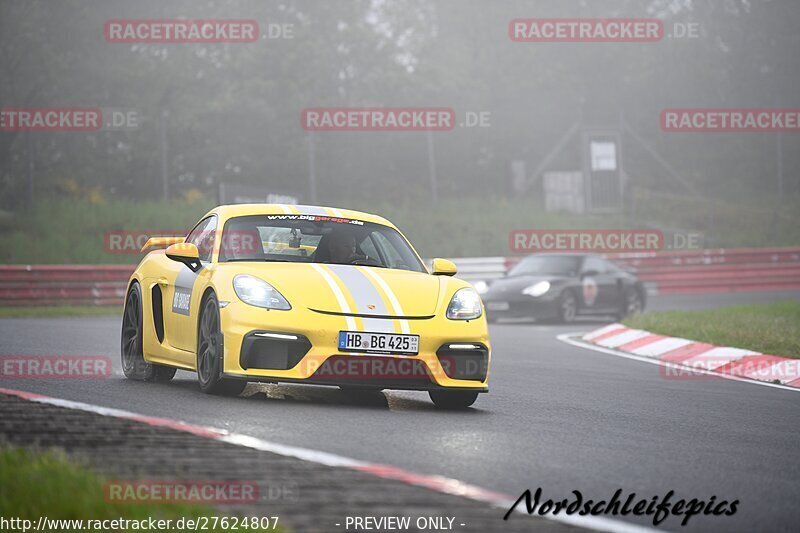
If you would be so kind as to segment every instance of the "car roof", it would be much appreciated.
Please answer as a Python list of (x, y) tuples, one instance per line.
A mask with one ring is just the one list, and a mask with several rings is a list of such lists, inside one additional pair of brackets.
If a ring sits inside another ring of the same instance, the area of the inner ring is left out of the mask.
[(243, 204), (221, 205), (208, 212), (203, 218), (215, 214), (224, 219), (240, 216), (257, 215), (290, 214), (314, 215), (346, 218), (375, 223), (391, 227), (396, 229), (394, 225), (386, 219), (380, 216), (354, 210), (321, 206), (285, 204), (252, 203), (250, 204)]

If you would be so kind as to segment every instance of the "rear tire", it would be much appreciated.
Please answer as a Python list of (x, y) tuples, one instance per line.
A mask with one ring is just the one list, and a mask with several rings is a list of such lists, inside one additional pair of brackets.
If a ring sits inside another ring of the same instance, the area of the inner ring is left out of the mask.
[(146, 362), (143, 353), (143, 301), (140, 287), (138, 283), (134, 282), (128, 292), (125, 303), (123, 315), (121, 337), (121, 356), (123, 372), (128, 379), (152, 382), (167, 382), (174, 378), (177, 368)]
[(212, 293), (202, 302), (198, 325), (197, 362), (196, 369), (201, 392), (209, 394), (237, 396), (243, 391), (247, 384), (246, 380), (221, 378), (224, 348), (220, 328), (219, 306), (216, 296)]
[(429, 396), (436, 407), (442, 409), (456, 410), (465, 409), (471, 406), (476, 400), (479, 393), (476, 391), (458, 391), (436, 390), (430, 390)]

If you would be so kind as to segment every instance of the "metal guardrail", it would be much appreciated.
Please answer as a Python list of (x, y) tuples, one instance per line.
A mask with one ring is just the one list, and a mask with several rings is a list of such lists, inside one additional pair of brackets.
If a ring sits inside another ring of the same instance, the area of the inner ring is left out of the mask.
[[(715, 249), (635, 253), (605, 254), (606, 258), (623, 267), (633, 270), (645, 284), (651, 294), (753, 291), (762, 291), (800, 288), (800, 247), (776, 248)], [(468, 281), (498, 279), (525, 256), (452, 259), (459, 268), (459, 277)]]
[(124, 299), (127, 281), (134, 270), (135, 265), (0, 265), (0, 306), (84, 305), (120, 305)]
[[(800, 247), (781, 248), (697, 250), (693, 251), (610, 254), (605, 257), (624, 267), (633, 269), (653, 293), (692, 293), (800, 289)], [(135, 267), (131, 265), (0, 265), (0, 306), (71, 305), (120, 305), (124, 299), (127, 281)], [(502, 257), (452, 258), (459, 269), (458, 277), (470, 281), (497, 279), (504, 276), (508, 269), (524, 257)]]

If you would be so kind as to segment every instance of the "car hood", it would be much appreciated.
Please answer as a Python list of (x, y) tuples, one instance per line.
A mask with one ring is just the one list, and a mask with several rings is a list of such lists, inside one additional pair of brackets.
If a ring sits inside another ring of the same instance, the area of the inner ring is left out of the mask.
[(267, 281), (285, 296), (292, 306), (303, 306), (315, 311), (330, 313), (393, 317), (418, 317), (435, 315), (440, 291), (440, 277), (418, 272), (361, 266), (308, 263), (286, 263), (280, 262), (258, 263), (240, 263), (235, 263), (237, 274), (250, 274)]
[(541, 281), (548, 281), (555, 284), (568, 278), (564, 276), (554, 275), (522, 275), (503, 278), (493, 281), (490, 285), (486, 294), (494, 296), (499, 296), (505, 293), (519, 293), (525, 288)]

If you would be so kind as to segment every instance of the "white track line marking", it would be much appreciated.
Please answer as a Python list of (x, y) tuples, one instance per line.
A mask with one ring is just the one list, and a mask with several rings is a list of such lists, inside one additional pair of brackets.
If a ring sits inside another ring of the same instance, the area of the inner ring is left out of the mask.
[(614, 323), (608, 325), (604, 327), (585, 334), (584, 339), (591, 340), (599, 336), (617, 329), (625, 328), (626, 327), (619, 323)]
[[(666, 367), (679, 368), (689, 368), (682, 365), (620, 351), (577, 340), (576, 337), (581, 337), (583, 333), (565, 333), (557, 336), (557, 339), (571, 345), (592, 350), (619, 357)], [(754, 380), (737, 376), (696, 368), (691, 368), (692, 373), (711, 375), (725, 379), (786, 390), (796, 392), (800, 392), (800, 388), (791, 387), (778, 384)]]
[[(800, 369), (797, 364), (790, 364), (790, 361), (784, 360), (775, 363), (765, 369), (761, 370), (760, 372), (768, 376), (787, 376), (780, 379), (785, 383), (790, 383), (800, 378)], [(757, 370), (753, 373), (758, 374), (760, 370)]]
[[(518, 499), (451, 478), (435, 475), (414, 473), (395, 466), (364, 462), (331, 453), (271, 442), (258, 438), (211, 427), (194, 425), (169, 419), (137, 414), (133, 412), (70, 400), (54, 398), (34, 393), (0, 387), (0, 393), (14, 396), (30, 401), (93, 413), (105, 416), (132, 420), (154, 426), (165, 427), (220, 441), (332, 467), (346, 468), (442, 493), (485, 503), (501, 509), (507, 509)], [(637, 533), (654, 532), (658, 530), (603, 517), (555, 515), (551, 512), (541, 516), (537, 514), (533, 516), (597, 531), (616, 533)], [(523, 502), (515, 507), (515, 512), (528, 516)], [(498, 521), (502, 523), (502, 518), (498, 514)]]

